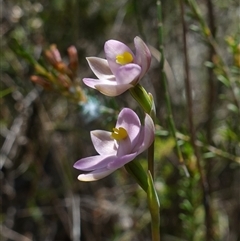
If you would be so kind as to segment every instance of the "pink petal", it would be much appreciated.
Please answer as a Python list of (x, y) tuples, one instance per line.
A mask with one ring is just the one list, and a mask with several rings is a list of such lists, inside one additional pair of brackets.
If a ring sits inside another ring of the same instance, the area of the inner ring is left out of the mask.
[(117, 156), (121, 156), (126, 155), (132, 152), (132, 143), (129, 137), (129, 136), (123, 140), (118, 141), (118, 143)]
[(125, 108), (119, 113), (118, 118), (116, 125), (116, 128), (122, 127), (127, 131), (131, 144), (131, 148), (133, 148), (138, 140), (138, 136), (140, 132), (141, 128), (141, 123), (138, 116), (137, 115), (134, 111), (129, 108)]
[(103, 79), (114, 80), (115, 78), (110, 69), (108, 63), (109, 62), (105, 59), (100, 58), (96, 57), (89, 57), (87, 58), (86, 58), (90, 67), (95, 75), (99, 78), (97, 79)]
[(107, 96), (113, 96), (111, 97), (117, 96), (123, 93), (129, 89), (133, 87), (133, 85), (129, 84), (127, 84), (117, 85), (116, 82), (114, 84), (109, 82), (104, 84), (103, 83), (94, 85), (94, 88), (101, 92), (103, 94)]
[(73, 167), (79, 170), (86, 171), (90, 171), (103, 168), (104, 167), (105, 167), (111, 162), (115, 160), (116, 156), (105, 156), (95, 155), (97, 156), (92, 156), (84, 158), (81, 159), (76, 162)]
[(116, 61), (116, 56), (125, 53), (123, 52), (128, 52), (132, 54), (133, 58), (135, 58), (134, 54), (133, 53), (129, 47), (123, 43), (119, 41), (115, 40), (110, 40), (106, 42), (104, 46), (104, 49), (107, 60), (109, 64), (109, 66), (113, 74), (115, 75), (117, 70), (121, 65), (117, 64)]
[(117, 85), (116, 81), (105, 79), (98, 79), (88, 78), (84, 78), (82, 81), (88, 86), (94, 89), (97, 89), (96, 86), (101, 85), (106, 85), (115, 86)]
[[(155, 131), (155, 127), (152, 118), (147, 114), (146, 113), (144, 125), (142, 128), (143, 135), (141, 135), (143, 139), (142, 141), (138, 140), (141, 141), (138, 143), (142, 142), (140, 146), (136, 145), (136, 147), (134, 148), (138, 153), (139, 154), (146, 150), (152, 143), (154, 139)], [(136, 150), (137, 149), (139, 150)]]
[(137, 155), (137, 152), (136, 152), (134, 153), (133, 153), (126, 155), (118, 157), (112, 162), (107, 165), (107, 168), (116, 170), (117, 169), (123, 166), (134, 159)]
[(114, 139), (111, 136), (111, 132), (100, 130), (95, 130), (90, 132), (92, 141), (95, 149), (100, 155), (116, 155), (117, 151), (116, 152), (116, 147)]
[(151, 62), (151, 54), (149, 49), (145, 43), (143, 42), (141, 38), (137, 37), (135, 37), (134, 40), (134, 42), (136, 50), (136, 61), (135, 63), (141, 66), (142, 69), (140, 78), (142, 78), (145, 73), (146, 73), (150, 66)]
[(141, 71), (141, 67), (139, 65), (133, 64), (129, 64), (121, 66), (117, 69), (117, 70), (115, 74), (117, 84), (137, 84), (135, 83), (139, 78)]
[(103, 178), (107, 176), (116, 170), (112, 169), (110, 170), (105, 168), (104, 168), (99, 170), (98, 170), (85, 174), (81, 174), (78, 176), (78, 180), (83, 181), (87, 181), (85, 182), (91, 181), (95, 181)]
[(94, 88), (92, 89), (96, 89), (95, 86), (96, 84), (100, 83), (101, 85), (102, 81), (98, 79), (88, 78), (83, 78), (82, 80), (86, 86), (87, 85), (89, 87)]

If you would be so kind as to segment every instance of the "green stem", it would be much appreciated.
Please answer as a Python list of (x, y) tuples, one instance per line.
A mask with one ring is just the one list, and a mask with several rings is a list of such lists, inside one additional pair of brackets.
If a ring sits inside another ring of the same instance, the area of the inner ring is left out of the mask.
[(148, 171), (148, 176), (147, 180), (148, 182), (147, 197), (149, 209), (151, 216), (151, 225), (152, 237), (152, 241), (160, 241), (160, 205), (155, 187), (154, 186), (153, 179), (150, 171)]
[(160, 241), (160, 233), (158, 224), (160, 223), (160, 215), (157, 216), (159, 216), (159, 220), (157, 222), (153, 222), (153, 219), (151, 223), (152, 237), (152, 241)]
[[(144, 173), (140, 174), (135, 168), (136, 168), (133, 164), (133, 162), (129, 163), (125, 166), (128, 172), (133, 175), (143, 189), (143, 190), (147, 192), (148, 201), (150, 214), (151, 214), (151, 223), (152, 237), (152, 241), (160, 241), (160, 234), (159, 230), (160, 222), (159, 205), (157, 196), (155, 188), (153, 183), (154, 171), (154, 140), (148, 149), (148, 180), (147, 189), (146, 187)], [(155, 123), (156, 116), (155, 107), (153, 98), (151, 94), (146, 92), (146, 90), (139, 84), (129, 90), (134, 99), (135, 99), (145, 112), (151, 116)]]
[(148, 149), (148, 170), (149, 170), (151, 174), (153, 179), (154, 179), (154, 140), (153, 142), (149, 148)]

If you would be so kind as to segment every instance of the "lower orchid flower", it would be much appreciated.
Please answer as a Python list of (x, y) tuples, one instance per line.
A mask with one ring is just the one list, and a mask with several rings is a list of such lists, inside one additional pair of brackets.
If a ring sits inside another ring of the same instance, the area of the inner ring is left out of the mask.
[(135, 157), (147, 149), (152, 143), (154, 139), (155, 127), (152, 119), (147, 113), (145, 117), (144, 124), (145, 125), (141, 125), (140, 119), (134, 111), (128, 108), (124, 108), (119, 114), (116, 125), (112, 132), (101, 130), (97, 130), (91, 131), (91, 136), (92, 142), (95, 148), (99, 155), (92, 156), (80, 159), (74, 164), (74, 168), (87, 172), (78, 176), (79, 181), (93, 181), (98, 180), (105, 177), (126, 164), (135, 159)]
[(88, 86), (95, 89), (108, 96), (117, 96), (121, 94), (127, 90), (135, 86), (148, 70), (150, 66), (151, 60), (151, 54), (149, 49), (145, 43), (138, 37), (134, 37), (134, 43), (136, 50), (135, 55), (128, 46), (121, 42), (116, 40), (110, 40), (106, 42), (104, 48), (106, 59), (95, 57), (88, 57), (87, 60), (90, 67), (98, 79), (88, 78), (84, 78), (83, 82)]

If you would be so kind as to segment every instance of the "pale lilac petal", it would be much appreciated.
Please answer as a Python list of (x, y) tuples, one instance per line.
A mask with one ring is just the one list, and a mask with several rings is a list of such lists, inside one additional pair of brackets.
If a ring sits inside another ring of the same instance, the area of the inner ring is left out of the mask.
[(112, 162), (107, 165), (107, 168), (116, 170), (117, 169), (123, 166), (134, 159), (138, 154), (136, 151), (135, 153), (133, 153), (126, 155), (118, 157), (116, 157), (116, 159)]
[(136, 83), (139, 78), (138, 78), (141, 72), (141, 67), (139, 65), (133, 64), (128, 64), (126, 65), (120, 66), (117, 70), (115, 74), (117, 84), (136, 84)]
[(122, 156), (128, 154), (132, 152), (132, 142), (129, 137), (129, 136), (123, 140), (118, 141), (117, 157), (118, 156)]
[[(133, 53), (129, 47), (123, 43), (119, 41), (115, 40), (110, 40), (105, 43), (104, 48), (105, 54), (111, 70), (114, 75), (116, 74), (116, 72), (120, 65), (116, 63), (116, 56), (125, 53), (123, 52), (128, 52), (132, 54), (133, 58), (134, 59), (135, 59), (135, 57)], [(134, 62), (134, 60), (132, 61)]]
[(97, 156), (92, 156), (84, 158), (81, 159), (76, 162), (73, 167), (80, 170), (85, 171), (91, 171), (96, 169), (100, 169), (107, 166), (109, 163), (115, 160), (116, 156), (105, 156), (95, 155)]
[(134, 111), (128, 108), (125, 108), (119, 113), (118, 118), (116, 125), (116, 128), (123, 127), (127, 132), (131, 142), (131, 148), (133, 148), (136, 144), (141, 128), (141, 123), (138, 116), (137, 115)]
[(94, 85), (94, 88), (101, 92), (103, 94), (107, 96), (113, 96), (111, 97), (117, 96), (123, 93), (129, 89), (133, 87), (133, 85), (129, 84), (127, 84), (117, 85), (116, 82), (111, 83), (109, 82), (104, 84), (103, 83)]
[(116, 150), (116, 144), (114, 140), (111, 136), (111, 132), (100, 130), (95, 130), (90, 132), (91, 136), (92, 142), (96, 151), (101, 155), (116, 155), (117, 151)]
[(85, 174), (81, 174), (78, 176), (78, 180), (80, 181), (84, 181), (88, 182), (91, 181), (95, 181), (103, 178), (109, 175), (110, 174), (116, 170), (114, 169), (112, 169), (110, 170), (106, 168), (102, 168), (104, 169), (99, 169), (95, 171)]
[(83, 78), (82, 80), (86, 86), (87, 85), (89, 87), (94, 88), (92, 89), (96, 89), (95, 86), (96, 84), (100, 84), (104, 82), (98, 79), (88, 78)]
[(98, 79), (102, 79), (115, 80), (115, 78), (109, 67), (108, 62), (106, 59), (104, 59), (96, 57), (90, 57), (86, 58), (90, 67), (93, 72), (98, 78)]
[(81, 81), (85, 82), (83, 83), (90, 87), (94, 89), (98, 89), (97, 88), (96, 86), (100, 85), (115, 86), (117, 85), (117, 82), (112, 80), (104, 79), (99, 79), (87, 78), (83, 78), (83, 80)]
[[(139, 143), (138, 144), (140, 144), (140, 142), (142, 142), (141, 145), (138, 146), (138, 145), (135, 146), (134, 151), (135, 149), (138, 153), (139, 154), (146, 150), (152, 143), (154, 139), (155, 131), (155, 127), (152, 118), (147, 114), (146, 113), (144, 125), (142, 128), (143, 135), (140, 135), (143, 137), (142, 140), (139, 139)], [(137, 149), (139, 150), (136, 150)]]
[(146, 73), (150, 66), (151, 62), (151, 54), (149, 49), (146, 44), (142, 41), (142, 39), (137, 36), (137, 37), (134, 38), (134, 42), (136, 50), (136, 59), (135, 63), (141, 66), (142, 69), (140, 77), (141, 79), (145, 73)]
[(142, 146), (144, 141), (144, 133), (145, 135), (144, 131), (144, 127), (142, 126), (141, 125), (141, 129), (137, 139), (137, 141), (136, 141), (134, 146), (132, 146), (132, 152), (138, 152), (140, 153), (144, 151), (142, 151), (140, 152)]

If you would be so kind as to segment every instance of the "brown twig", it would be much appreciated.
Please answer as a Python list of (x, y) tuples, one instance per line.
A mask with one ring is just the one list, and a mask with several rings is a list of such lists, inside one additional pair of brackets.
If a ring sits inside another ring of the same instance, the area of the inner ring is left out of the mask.
[[(214, 72), (212, 68), (208, 68), (208, 102), (207, 109), (208, 119), (206, 123), (207, 138), (208, 144), (212, 145), (213, 144), (212, 139), (213, 112), (216, 101), (217, 88), (217, 84), (216, 80), (214, 76)], [(212, 34), (213, 39), (215, 39), (216, 31), (215, 21), (212, 0), (207, 0), (208, 13), (208, 17), (209, 27)], [(214, 240), (213, 224), (212, 219), (213, 218), (210, 218), (208, 224), (206, 231), (207, 231), (206, 236), (207, 234), (207, 240)], [(210, 180), (212, 169), (212, 164), (211, 160), (206, 163), (206, 174), (209, 185), (209, 196), (211, 192), (211, 184)], [(213, 60), (215, 54), (216, 54), (214, 49), (213, 46), (209, 45), (209, 61)], [(211, 206), (209, 211), (210, 213), (211, 211)], [(211, 212), (210, 215), (212, 216)]]
[(35, 100), (38, 98), (39, 94), (37, 90), (33, 88), (26, 96), (26, 97), (21, 100), (22, 108), (21, 113), (14, 120), (9, 132), (8, 133), (2, 147), (0, 151), (0, 169), (4, 166), (6, 161), (11, 162), (9, 158), (10, 154), (12, 155), (10, 156), (15, 156), (17, 147), (18, 145), (17, 138), (21, 137), (20, 136), (25, 134), (26, 125), (25, 124), (30, 115), (30, 113), (29, 109)]
[(193, 117), (193, 110), (192, 89), (190, 79), (189, 63), (187, 45), (187, 38), (186, 40), (187, 30), (186, 25), (184, 17), (184, 5), (182, 0), (180, 0), (181, 15), (181, 19), (183, 28), (183, 43), (184, 47), (185, 69), (185, 81), (186, 93), (188, 108), (188, 117), (190, 133), (191, 143), (196, 157), (198, 170), (200, 175), (200, 180), (202, 188), (203, 194), (203, 203), (205, 211), (205, 215), (206, 235), (206, 241), (210, 241), (209, 234), (211, 232), (209, 229), (212, 219), (210, 208), (209, 188), (208, 185), (205, 175), (200, 162), (200, 156), (199, 151), (196, 144), (196, 131), (194, 126)]
[[(208, 103), (207, 107), (208, 109), (207, 111), (208, 115), (208, 119), (206, 124), (207, 132), (207, 138), (209, 143), (211, 144), (212, 134), (212, 121), (214, 105), (216, 98), (216, 81), (214, 81), (214, 73), (212, 68), (208, 68), (208, 73), (209, 77), (208, 82), (209, 86), (208, 93)], [(215, 25), (213, 9), (213, 5), (211, 0), (207, 0), (208, 12), (209, 25), (213, 38), (215, 38), (216, 33), (216, 29)], [(210, 45), (209, 48), (209, 61), (212, 61), (213, 58), (215, 53), (214, 47)]]

